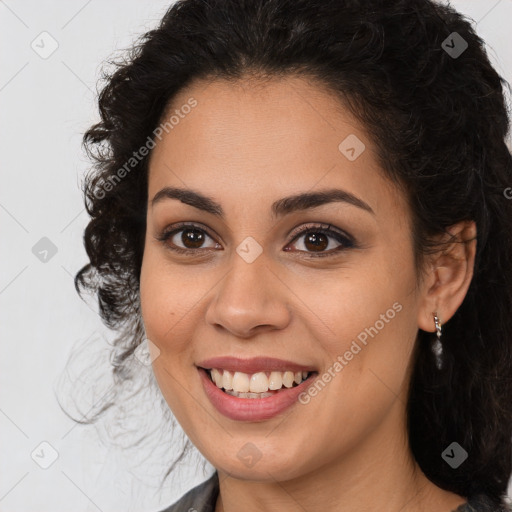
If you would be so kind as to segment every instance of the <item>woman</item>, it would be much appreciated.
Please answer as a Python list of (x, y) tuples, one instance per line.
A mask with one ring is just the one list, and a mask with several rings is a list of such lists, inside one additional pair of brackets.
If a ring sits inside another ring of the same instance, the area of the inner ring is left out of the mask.
[(480, 511), (509, 510), (505, 497), (511, 471), (512, 203), (506, 196), (512, 181), (512, 157), (504, 142), (509, 125), (503, 94), (503, 81), (488, 61), (483, 42), (458, 12), (427, 0), (250, 0), (182, 0), (171, 6), (157, 29), (150, 31), (110, 77), (98, 100), (102, 121), (89, 129), (84, 139), (97, 169), (87, 177), (85, 190), (90, 220), (84, 239), (90, 262), (76, 276), (77, 289), (96, 289), (105, 323), (120, 330), (115, 373), (144, 345), (149, 348), (155, 378), (167, 404), (192, 443), (217, 470), (210, 479), (167, 509), (223, 512), (293, 510)]

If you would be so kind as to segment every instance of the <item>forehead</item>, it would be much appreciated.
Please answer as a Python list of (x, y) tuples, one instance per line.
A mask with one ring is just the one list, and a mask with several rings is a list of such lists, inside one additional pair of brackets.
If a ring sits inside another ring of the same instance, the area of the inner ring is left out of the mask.
[(356, 195), (363, 196), (378, 209), (385, 199), (401, 207), (399, 191), (387, 179), (378, 164), (374, 147), (364, 128), (343, 105), (340, 99), (323, 87), (301, 77), (288, 77), (256, 81), (249, 79), (234, 82), (225, 80), (197, 81), (175, 96), (162, 122), (173, 117), (172, 127), (165, 131), (154, 149), (151, 158), (148, 196), (152, 198), (162, 187), (173, 185), (197, 189), (222, 202), (227, 193), (232, 201), (253, 201), (255, 206), (274, 193), (275, 199), (288, 195), (318, 188), (335, 187), (343, 188)]

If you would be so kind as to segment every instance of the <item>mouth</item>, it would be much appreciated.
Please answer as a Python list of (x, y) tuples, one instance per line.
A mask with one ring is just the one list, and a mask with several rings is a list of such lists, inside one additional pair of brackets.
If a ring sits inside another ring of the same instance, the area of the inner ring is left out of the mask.
[(196, 365), (205, 394), (216, 410), (224, 416), (232, 420), (257, 422), (271, 419), (299, 402), (299, 397), (314, 381), (318, 377), (319, 373), (316, 369), (285, 361), (268, 358), (258, 358), (247, 360), (228, 357), (211, 359)]
[(260, 399), (273, 396), (285, 390), (299, 386), (302, 382), (306, 381), (317, 372), (309, 371), (262, 371), (250, 374), (238, 371), (234, 372), (220, 368), (213, 368), (209, 369), (203, 368), (212, 383), (216, 385), (220, 390), (227, 394), (238, 398), (249, 399)]

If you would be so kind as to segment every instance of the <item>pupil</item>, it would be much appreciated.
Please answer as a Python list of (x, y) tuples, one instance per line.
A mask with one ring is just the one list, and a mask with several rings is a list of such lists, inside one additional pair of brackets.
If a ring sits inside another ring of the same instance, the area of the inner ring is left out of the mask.
[(305, 246), (309, 249), (308, 244), (311, 243), (316, 253), (320, 249), (325, 249), (328, 245), (327, 236), (321, 233), (311, 233), (306, 236)]
[(182, 241), (186, 248), (197, 248), (201, 246), (204, 240), (204, 234), (200, 230), (194, 229), (188, 229), (183, 231), (182, 236)]

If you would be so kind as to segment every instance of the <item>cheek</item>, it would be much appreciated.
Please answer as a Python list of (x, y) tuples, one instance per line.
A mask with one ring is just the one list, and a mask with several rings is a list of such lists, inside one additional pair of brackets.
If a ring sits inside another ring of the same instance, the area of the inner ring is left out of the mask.
[(165, 260), (159, 256), (157, 251), (147, 250), (144, 254), (140, 278), (140, 297), (142, 316), (147, 336), (158, 348), (160, 352), (157, 358), (153, 360), (152, 367), (157, 383), (168, 405), (181, 422), (187, 423), (188, 416), (195, 406), (189, 395), (184, 391), (182, 382), (190, 380), (190, 358), (188, 351), (190, 345), (188, 337), (190, 333), (189, 318), (190, 308), (187, 297), (191, 295), (190, 287), (185, 286), (184, 277), (180, 272), (172, 271)]
[(140, 277), (140, 294), (141, 310), (147, 337), (158, 346), (163, 356), (171, 353), (175, 354), (181, 352), (186, 344), (186, 338), (177, 335), (182, 327), (183, 321), (186, 317), (194, 297), (190, 297), (191, 293), (190, 286), (186, 286), (182, 274), (169, 268), (167, 262), (160, 257), (154, 249), (145, 250)]
[[(337, 274), (327, 274), (315, 277), (315, 286), (303, 283), (307, 306), (319, 319), (319, 337), (324, 333), (323, 338), (330, 340), (330, 351), (344, 349), (339, 340), (343, 340), (343, 345), (349, 344), (352, 339), (359, 339), (362, 343), (373, 334), (381, 334), (388, 333), (396, 329), (405, 315), (403, 311), (413, 298), (409, 291), (408, 284), (412, 277), (404, 267), (402, 272), (392, 276), (383, 266), (372, 265), (356, 272), (342, 271)], [(300, 289), (300, 284), (295, 283), (295, 287)]]
[(399, 271), (395, 258), (380, 259), (355, 272), (340, 273), (337, 277), (331, 275), (319, 280), (317, 286), (309, 289), (307, 302), (310, 309), (316, 312), (321, 319), (317, 333), (327, 354), (327, 370), (336, 375), (336, 383), (332, 388), (337, 397), (346, 401), (347, 389), (354, 396), (371, 399), (372, 394), (377, 395), (380, 387), (385, 392), (386, 385), (398, 392), (407, 376), (407, 370), (417, 329), (415, 296), (411, 291), (414, 285), (415, 273), (411, 262), (401, 262)]

